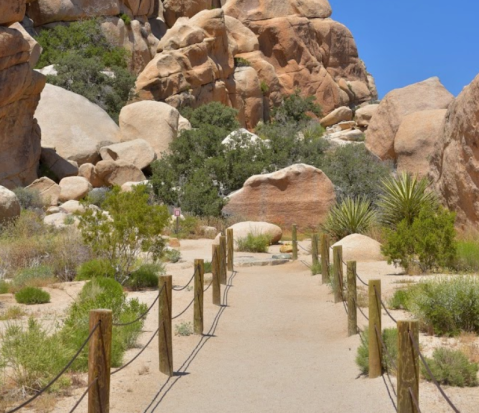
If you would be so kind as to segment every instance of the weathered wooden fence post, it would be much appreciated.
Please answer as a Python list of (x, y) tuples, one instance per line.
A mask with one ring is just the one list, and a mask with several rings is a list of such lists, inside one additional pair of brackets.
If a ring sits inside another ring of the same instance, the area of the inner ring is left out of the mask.
[(172, 276), (167, 275), (159, 277), (159, 286), (161, 290), (159, 297), (159, 329), (158, 333), (159, 355), (159, 371), (171, 377), (173, 374), (173, 362), (172, 339)]
[(297, 260), (298, 258), (298, 251), (297, 232), (297, 228), (296, 224), (293, 224), (292, 229), (292, 258), (293, 260)]
[(88, 413), (105, 413), (109, 412), (110, 400), (110, 378), (111, 356), (112, 328), (112, 310), (99, 309), (99, 310), (90, 310), (89, 321), (90, 332), (99, 324), (95, 332), (92, 336), (89, 342), (88, 369), (88, 382), (90, 383), (96, 379), (96, 384), (91, 386), (88, 395)]
[(220, 280), (221, 284), (226, 285), (227, 281), (227, 276), (226, 257), (227, 249), (226, 242), (226, 238), (223, 234), (220, 237)]
[(230, 229), (227, 229), (227, 255), (228, 271), (234, 271), (234, 233), (232, 228), (228, 228)]
[(220, 249), (221, 249), (220, 245), (213, 245), (212, 248), (212, 290), (213, 304), (217, 305), (221, 305), (221, 296), (220, 273)]
[(319, 254), (318, 247), (318, 243), (319, 235), (315, 233), (312, 235), (311, 246), (312, 262), (313, 268), (317, 268), (319, 264), (318, 254)]
[(204, 259), (195, 259), (194, 264), (195, 269), (194, 288), (194, 334), (203, 334), (204, 324), (204, 305), (203, 307), (204, 299)]
[(342, 301), (344, 301), (343, 296), (343, 275), (342, 252), (342, 246), (333, 246), (333, 277), (332, 282), (334, 294), (335, 303)]
[(322, 282), (323, 284), (328, 283), (330, 279), (329, 268), (329, 238), (326, 234), (322, 234), (321, 237), (321, 264)]
[(356, 307), (357, 299), (356, 272), (356, 261), (347, 261), (347, 280), (348, 288), (347, 292), (348, 314), (348, 336), (354, 335), (358, 333), (357, 324), (357, 305)]
[(381, 304), (380, 300), (381, 294), (381, 280), (369, 280), (368, 286), (369, 300), (369, 378), (376, 378), (382, 374), (382, 348), (378, 336), (382, 334), (381, 313)]
[(417, 344), (419, 341), (419, 329), (417, 320), (411, 320), (407, 321), (398, 321), (397, 325), (398, 331), (398, 355), (397, 366), (398, 370), (397, 375), (397, 413), (419, 413), (409, 391), (410, 388), (416, 400), (419, 405), (419, 357), (411, 340), (409, 333), (411, 332)]

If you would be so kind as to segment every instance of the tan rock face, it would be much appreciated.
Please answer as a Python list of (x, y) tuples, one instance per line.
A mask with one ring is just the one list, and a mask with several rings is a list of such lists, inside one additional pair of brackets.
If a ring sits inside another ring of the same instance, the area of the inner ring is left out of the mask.
[(20, 216), (21, 210), (20, 202), (14, 193), (8, 189), (0, 185), (0, 224), (8, 221), (9, 220), (14, 219)]
[(42, 130), (42, 145), (46, 147), (55, 148), (56, 152), (64, 159), (74, 161), (80, 165), (84, 163), (96, 163), (100, 158), (99, 149), (104, 146), (119, 142), (119, 128), (105, 111), (82, 96), (76, 94), (53, 85), (47, 84), (41, 96), (41, 100), (35, 113)]
[(397, 168), (398, 172), (409, 172), (423, 177), (428, 175), (430, 171), (430, 163), (439, 147), (442, 140), (446, 110), (444, 109), (415, 112), (404, 117), (394, 139), (394, 148), (397, 158)]
[[(282, 229), (277, 225), (271, 223), (259, 221), (247, 221), (243, 222), (240, 222), (233, 225), (228, 228), (233, 230), (233, 237), (236, 243), (239, 239), (246, 238), (250, 234), (256, 235), (260, 235), (267, 234), (271, 239), (271, 244), (276, 244), (281, 240), (282, 236)], [(214, 241), (215, 244), (219, 244), (220, 236), (222, 234), (218, 234)]]
[(424, 81), (398, 89), (389, 92), (380, 103), (378, 108), (371, 120), (366, 135), (366, 147), (373, 153), (382, 159), (396, 159), (396, 155), (394, 151), (394, 139), (401, 123), (406, 115), (419, 111), (435, 109), (446, 109), (454, 98), (452, 94), (448, 92), (440, 82), (438, 78), (431, 78)]
[(342, 239), (334, 244), (333, 246), (342, 246), (343, 254), (343, 261), (355, 261), (359, 262), (368, 261), (384, 261), (385, 259), (381, 252), (381, 244), (373, 239), (361, 234), (351, 234)]
[(189, 18), (204, 10), (210, 10), (213, 5), (213, 0), (165, 0), (163, 3), (163, 13), (165, 21), (168, 27), (172, 27), (179, 18), (184, 17)]
[(355, 120), (358, 126), (363, 127), (361, 128), (366, 128), (368, 127), (372, 117), (376, 112), (379, 106), (379, 104), (370, 104), (372, 105), (367, 105), (356, 110), (355, 115)]
[(92, 186), (85, 178), (77, 176), (78, 177), (68, 177), (61, 180), (59, 184), (61, 190), (59, 200), (61, 202), (66, 202), (72, 200), (80, 200), (84, 198), (92, 188)]
[[(30, 64), (30, 46), (28, 42), (18, 30), (0, 26), (0, 167), (0, 184), (9, 188), (27, 185), (37, 178), (37, 168), (40, 155), (40, 130), (34, 116), (40, 93), (45, 84), (45, 76), (32, 71)], [(24, 16), (13, 12), (19, 4), (16, 0), (0, 6), (1, 16), (7, 21), (13, 18), (21, 20)]]
[(59, 199), (61, 190), (60, 186), (48, 177), (41, 177), (30, 184), (27, 189), (35, 190), (39, 192), (42, 200), (46, 205), (57, 206)]
[(22, 20), (25, 14), (26, 4), (25, 0), (10, 0), (6, 1), (2, 1), (0, 5), (0, 25), (7, 26), (14, 23)]
[(246, 181), (242, 189), (232, 194), (229, 202), (223, 210), (226, 214), (275, 223), (281, 225), (288, 225), (296, 224), (301, 227), (314, 227), (325, 220), (329, 210), (336, 200), (333, 184), (321, 170), (305, 164), (296, 164), (273, 173), (253, 176)]
[(135, 140), (119, 143), (100, 148), (100, 154), (103, 160), (122, 160), (135, 166), (139, 169), (143, 169), (150, 165), (156, 158), (156, 155), (152, 147), (144, 139), (135, 139)]
[(95, 167), (95, 172), (97, 176), (104, 184), (103, 186), (111, 186), (116, 185), (121, 186), (127, 182), (138, 182), (143, 181), (146, 179), (143, 173), (136, 166), (120, 160), (117, 161), (105, 160), (97, 163)]
[(98, 177), (96, 172), (95, 169), (95, 165), (94, 165), (90, 163), (86, 163), (84, 164), (83, 164), (79, 167), (78, 176), (81, 176), (88, 180), (94, 188), (98, 188), (103, 186), (104, 184), (102, 180)]
[(353, 113), (351, 109), (343, 106), (338, 108), (334, 110), (321, 120), (320, 122), (323, 127), (326, 127), (337, 124), (344, 121), (351, 121), (353, 117)]
[(438, 171), (434, 174), (437, 179), (436, 188), (449, 208), (457, 212), (457, 222), (464, 226), (479, 223), (479, 151), (477, 145), (479, 138), (479, 130), (477, 126), (479, 122), (479, 74), (459, 95), (450, 105), (445, 116), (444, 133), (441, 145), (442, 150), (433, 160), (434, 167)]

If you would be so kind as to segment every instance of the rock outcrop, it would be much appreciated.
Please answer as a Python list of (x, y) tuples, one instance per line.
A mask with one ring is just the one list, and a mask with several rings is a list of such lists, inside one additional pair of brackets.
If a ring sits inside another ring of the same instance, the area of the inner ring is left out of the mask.
[(30, 63), (32, 52), (29, 42), (24, 36), (24, 32), (6, 26), (22, 20), (25, 12), (25, 1), (11, 0), (0, 5), (0, 136), (0, 184), (9, 188), (27, 185), (37, 178), (37, 169), (41, 152), (40, 139), (41, 133), (34, 116), (41, 92), (45, 84), (45, 76), (33, 71)]
[[(276, 225), (267, 222), (255, 221), (246, 221), (244, 222), (240, 222), (233, 225), (228, 228), (233, 230), (233, 237), (236, 243), (240, 239), (246, 238), (248, 234), (257, 235), (262, 235), (264, 234), (269, 236), (271, 244), (276, 244), (281, 240), (282, 236), (282, 231), (280, 227)], [(221, 234), (218, 234), (215, 239), (214, 243), (219, 244), (219, 238)]]
[(437, 77), (434, 77), (418, 83), (394, 90), (388, 93), (381, 102), (370, 122), (366, 134), (366, 147), (373, 153), (383, 160), (388, 159), (396, 160), (396, 154), (394, 150), (394, 141), (398, 130), (404, 118), (411, 113), (427, 110), (442, 109), (447, 109), (454, 98), (452, 94), (446, 90)]
[(61, 202), (66, 202), (72, 200), (80, 200), (84, 198), (92, 188), (92, 186), (85, 178), (77, 176), (78, 177), (68, 177), (61, 180), (59, 185), (61, 190), (59, 200)]
[(21, 210), (20, 203), (15, 193), (4, 187), (0, 185), (0, 224), (16, 218), (20, 216)]
[[(381, 244), (377, 241), (371, 238), (361, 234), (351, 234), (337, 242), (332, 246), (342, 246), (343, 258), (344, 262), (349, 261), (355, 261), (359, 262), (366, 261), (384, 261), (385, 259), (381, 252)], [(332, 255), (331, 260), (332, 262)]]
[(135, 140), (119, 143), (100, 148), (100, 154), (103, 160), (122, 160), (135, 166), (139, 169), (143, 169), (147, 167), (156, 159), (156, 155), (152, 147), (144, 139), (135, 139)]
[(59, 199), (61, 190), (60, 186), (48, 177), (41, 177), (30, 184), (27, 188), (31, 190), (38, 191), (39, 194), (43, 203), (46, 205), (57, 206)]
[(82, 96), (53, 85), (47, 84), (41, 95), (41, 100), (35, 113), (42, 131), (42, 146), (55, 149), (58, 155), (67, 160), (77, 162), (79, 166), (85, 163), (95, 163), (100, 160), (99, 152), (100, 148), (120, 141), (120, 135), (118, 127), (105, 111)]
[(315, 227), (324, 221), (331, 207), (335, 203), (336, 199), (333, 185), (329, 178), (320, 170), (311, 166), (303, 164), (297, 164), (269, 174), (251, 176), (244, 184), (243, 188), (229, 196), (230, 200), (223, 210), (224, 213), (249, 219), (265, 221), (288, 226), (294, 224), (304, 228), (309, 227)]

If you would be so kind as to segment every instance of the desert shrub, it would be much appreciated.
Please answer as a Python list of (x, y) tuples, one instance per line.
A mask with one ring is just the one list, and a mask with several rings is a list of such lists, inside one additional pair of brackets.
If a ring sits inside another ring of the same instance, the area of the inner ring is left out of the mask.
[(311, 269), (311, 274), (314, 276), (322, 273), (322, 266), (321, 261), (317, 261), (319, 262), (317, 264), (313, 264), (310, 269)]
[[(467, 358), (461, 351), (444, 348), (436, 348), (433, 353), (432, 358), (426, 358), (426, 361), (432, 373), (440, 384), (461, 387), (472, 387), (478, 385), (477, 378), (479, 367), (477, 363), (470, 362)], [(421, 372), (424, 378), (429, 381), (432, 381), (432, 379), (422, 363), (421, 366)]]
[(456, 215), (441, 207), (433, 208), (427, 206), (422, 208), (412, 222), (405, 218), (397, 224), (395, 228), (386, 230), (386, 241), (382, 247), (382, 252), (389, 261), (404, 268), (407, 273), (413, 263), (417, 263), (420, 269), (424, 271), (453, 266), (456, 256), (456, 247), (454, 223)]
[(167, 262), (176, 263), (181, 259), (181, 255), (180, 251), (176, 250), (177, 249), (167, 248), (169, 249), (165, 249), (163, 253), (163, 260)]
[(158, 274), (164, 274), (164, 266), (158, 263), (153, 264), (143, 264), (136, 270), (131, 273), (125, 285), (130, 289), (135, 291), (148, 288), (158, 288)]
[(108, 194), (111, 190), (111, 188), (105, 187), (101, 187), (99, 188), (95, 188), (90, 191), (84, 201), (86, 204), (90, 204), (95, 205), (100, 208), (102, 208), (103, 203), (105, 200)]
[(193, 334), (193, 326), (191, 322), (182, 322), (182, 323), (175, 325), (175, 335), (180, 336), (188, 336), (192, 334)]
[(246, 237), (242, 238), (237, 238), (236, 243), (237, 251), (248, 252), (256, 252), (260, 253), (264, 252), (268, 252), (268, 248), (271, 243), (271, 236), (267, 234), (260, 234), (248, 233)]
[(75, 279), (78, 281), (89, 280), (93, 278), (98, 277), (114, 278), (116, 271), (115, 269), (107, 259), (103, 259), (94, 259), (87, 261), (83, 263), (78, 267), (77, 274)]
[(205, 274), (210, 273), (212, 273), (212, 262), (210, 261), (204, 261), (204, 272)]
[(456, 259), (454, 264), (454, 268), (458, 271), (465, 272), (475, 272), (479, 271), (479, 243), (477, 239), (469, 239), (467, 240), (458, 240), (457, 245), (457, 252)]
[(27, 314), (26, 313), (20, 306), (12, 306), (1, 312), (0, 313), (0, 320), (15, 320), (20, 318)]
[(247, 59), (239, 57), (235, 57), (234, 60), (235, 67), (247, 67), (251, 66), (251, 63)]
[(260, 84), (260, 88), (263, 95), (267, 95), (268, 94), (270, 89), (268, 85), (265, 81), (261, 81)]
[(9, 283), (8, 283), (4, 280), (0, 280), (0, 294), (5, 294), (9, 292)]
[(34, 287), (24, 287), (18, 291), (15, 295), (15, 299), (18, 303), (25, 304), (42, 304), (50, 302), (50, 294), (42, 289)]
[(307, 112), (311, 112), (318, 117), (322, 117), (322, 110), (319, 104), (315, 104), (315, 96), (310, 96), (304, 97), (300, 95), (301, 91), (297, 88), (294, 93), (284, 97), (281, 104), (273, 109), (272, 114), (275, 122), (285, 124), (291, 122), (296, 123), (309, 119)]
[(462, 331), (479, 333), (479, 283), (476, 277), (464, 275), (465, 276), (439, 277), (419, 282), (416, 286), (409, 288), (407, 304), (408, 308), (420, 321), (422, 326), (435, 334), (453, 336), (458, 334)]
[(13, 280), (13, 285), (18, 288), (29, 286), (41, 286), (46, 285), (54, 281), (54, 274), (52, 268), (48, 266), (44, 265), (32, 267), (22, 269), (17, 273)]
[(127, 26), (131, 24), (131, 17), (126, 14), (122, 13), (120, 16), (120, 17), (124, 22), (126, 26), (127, 24)]
[(381, 192), (381, 182), (390, 176), (392, 169), (392, 164), (387, 162), (383, 162), (369, 152), (364, 145), (346, 145), (337, 148), (327, 154), (318, 166), (330, 178), (334, 185), (337, 197), (339, 201), (346, 197), (355, 198), (363, 197), (375, 204)]
[(116, 277), (120, 282), (124, 282), (133, 270), (139, 252), (149, 253), (154, 261), (160, 258), (164, 244), (163, 238), (159, 235), (169, 220), (167, 207), (148, 204), (150, 195), (146, 185), (137, 185), (129, 192), (121, 192), (119, 187), (115, 187), (107, 196), (103, 204), (104, 208), (109, 212), (110, 218), (101, 212), (89, 209), (81, 216), (79, 226), (85, 243), (91, 247), (95, 253), (109, 261), (116, 270)]
[(410, 289), (399, 289), (394, 292), (394, 293), (392, 297), (388, 300), (388, 304), (389, 308), (397, 310), (401, 309), (404, 310), (408, 310), (409, 308), (409, 304), (408, 304), (410, 297)]
[(371, 226), (375, 221), (376, 217), (376, 213), (372, 208), (371, 202), (365, 198), (352, 199), (347, 197), (343, 199), (340, 203), (336, 205), (330, 210), (323, 228), (332, 238), (338, 240), (348, 235), (356, 233), (363, 234), (369, 230)]
[[(383, 351), (383, 369), (391, 373), (395, 373), (393, 365), (397, 365), (398, 347), (398, 335), (397, 328), (388, 328), (383, 330), (382, 335), (382, 339), (388, 351), (388, 352)], [(368, 374), (369, 370), (369, 335), (370, 333), (369, 328), (365, 328), (365, 329), (361, 336), (361, 343), (357, 351), (356, 362), (362, 374)]]
[(38, 190), (29, 189), (21, 187), (16, 187), (13, 191), (17, 197), (21, 205), (22, 209), (28, 209), (43, 208), (44, 204), (41, 198), (40, 194)]

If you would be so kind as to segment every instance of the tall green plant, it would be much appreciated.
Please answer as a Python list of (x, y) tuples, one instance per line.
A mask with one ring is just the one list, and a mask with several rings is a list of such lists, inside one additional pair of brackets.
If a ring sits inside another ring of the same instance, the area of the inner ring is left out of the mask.
[(348, 235), (356, 233), (364, 233), (369, 229), (376, 218), (376, 213), (371, 207), (371, 201), (361, 197), (356, 199), (347, 197), (343, 201), (332, 208), (323, 227), (326, 232), (335, 239), (340, 239)]
[(382, 193), (379, 200), (378, 205), (380, 213), (380, 221), (385, 225), (394, 228), (402, 221), (405, 220), (407, 225), (412, 225), (413, 221), (419, 214), (422, 208), (427, 207), (435, 208), (436, 204), (436, 200), (433, 193), (427, 191), (428, 183), (426, 178), (420, 179), (415, 175), (403, 172), (397, 178), (393, 177), (386, 178), (382, 182)]

